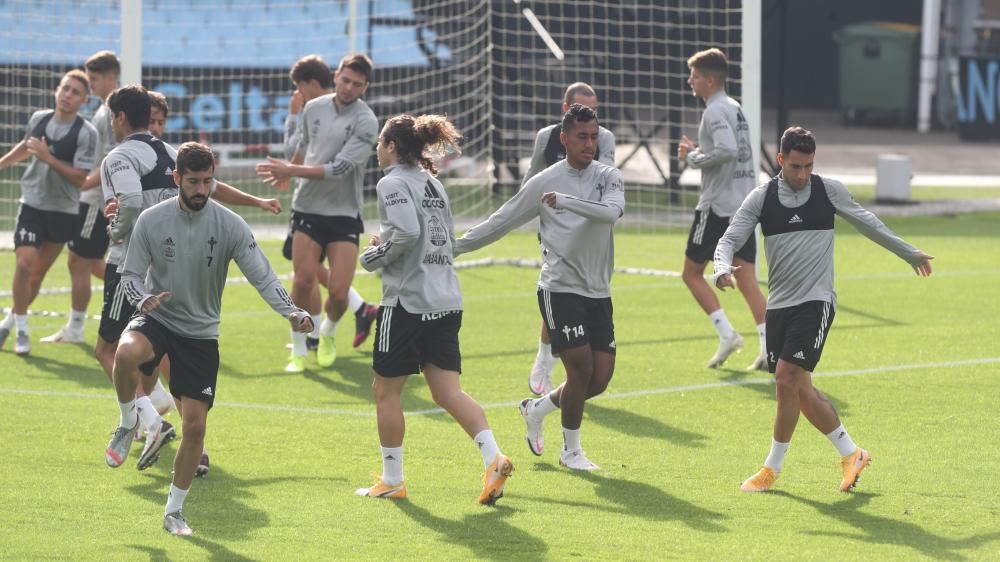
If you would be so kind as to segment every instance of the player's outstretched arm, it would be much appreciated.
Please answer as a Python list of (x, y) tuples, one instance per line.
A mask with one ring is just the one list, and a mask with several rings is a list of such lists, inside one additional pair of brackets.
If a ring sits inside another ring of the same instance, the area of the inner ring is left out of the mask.
[(749, 194), (740, 206), (717, 245), (713, 258), (714, 273), (711, 282), (722, 291), (727, 287), (735, 287), (731, 274), (740, 267), (733, 265), (734, 255), (737, 249), (742, 247), (753, 234), (755, 228), (759, 221), (766, 193), (766, 185), (756, 189)]
[(918, 276), (925, 277), (929, 277), (932, 273), (932, 269), (930, 261), (935, 258), (921, 251), (919, 251), (918, 256), (921, 260), (913, 267)]
[(908, 263), (917, 271), (918, 275), (925, 276), (921, 271), (930, 272), (929, 256), (901, 238), (891, 230), (875, 215), (856, 202), (844, 184), (838, 181), (823, 177), (828, 196), (835, 208), (837, 214), (849, 222), (861, 233), (868, 238), (896, 255)]
[(454, 248), (454, 256), (470, 252), (490, 244), (502, 238), (505, 234), (529, 221), (533, 218), (539, 216), (543, 186), (536, 176), (527, 182), (523, 188), (485, 220), (467, 231), (462, 237), (456, 240)]
[(280, 203), (277, 199), (264, 199), (247, 193), (237, 188), (217, 180), (215, 191), (212, 196), (215, 200), (231, 205), (254, 207), (264, 210), (273, 214), (278, 214), (282, 211)]
[(272, 309), (283, 317), (290, 319), (293, 313), (299, 311), (282, 285), (266, 257), (256, 243), (249, 225), (236, 214), (227, 215), (226, 231), (232, 233), (228, 250), (228, 256), (234, 260), (245, 277), (256, 289), (263, 299), (270, 305)]

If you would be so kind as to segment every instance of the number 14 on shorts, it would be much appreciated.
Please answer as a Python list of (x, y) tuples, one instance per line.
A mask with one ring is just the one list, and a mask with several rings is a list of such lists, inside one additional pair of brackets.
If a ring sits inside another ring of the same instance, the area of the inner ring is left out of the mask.
[(584, 336), (584, 327), (582, 324), (577, 326), (572, 327), (564, 324), (562, 331), (565, 335), (566, 339), (570, 339), (572, 333), (572, 338), (578, 338)]

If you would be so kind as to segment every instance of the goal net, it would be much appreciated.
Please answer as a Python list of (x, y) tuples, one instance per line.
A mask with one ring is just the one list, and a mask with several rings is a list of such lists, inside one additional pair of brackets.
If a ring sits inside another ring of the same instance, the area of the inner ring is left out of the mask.
[[(697, 196), (698, 174), (680, 169), (674, 156), (680, 135), (696, 136), (702, 103), (689, 93), (686, 60), (693, 52), (713, 46), (723, 48), (733, 63), (728, 91), (738, 99), (741, 88), (741, 0), (607, 1), (360, 0), (142, 0), (142, 83), (165, 94), (171, 107), (165, 139), (175, 144), (192, 139), (208, 142), (220, 153), (220, 176), (255, 194), (272, 194), (273, 190), (257, 181), (252, 166), (269, 154), (278, 155), (292, 85), (287, 74), (294, 61), (307, 54), (320, 54), (333, 68), (347, 51), (367, 52), (377, 65), (366, 99), (381, 121), (400, 112), (447, 114), (465, 134), (462, 156), (450, 156), (440, 167), (461, 225), (485, 217), (516, 190), (527, 167), (537, 130), (559, 120), (563, 92), (569, 83), (585, 80), (598, 91), (601, 123), (617, 136), (616, 162), (625, 175), (629, 208), (621, 229), (647, 233), (686, 228)], [(119, 45), (120, 7), (119, 0), (6, 0), (0, 16), (0, 103), (3, 151), (21, 139), (30, 111), (53, 106), (51, 94), (60, 74), (99, 49), (111, 49), (128, 58), (131, 47)], [(0, 173), (0, 230), (12, 229), (21, 166)], [(376, 215), (372, 194), (379, 175), (373, 153), (366, 182), (368, 227), (373, 229)], [(283, 226), (285, 218), (245, 212), (251, 223)]]

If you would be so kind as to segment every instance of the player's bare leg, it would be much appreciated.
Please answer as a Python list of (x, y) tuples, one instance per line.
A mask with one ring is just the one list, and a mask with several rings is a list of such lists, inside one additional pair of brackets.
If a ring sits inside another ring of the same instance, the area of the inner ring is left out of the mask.
[(356, 489), (356, 495), (376, 498), (405, 499), (408, 495), (404, 484), (403, 465), (403, 451), (402, 446), (405, 433), (405, 421), (401, 401), (401, 393), (408, 377), (384, 377), (375, 372), (373, 383), (373, 397), (375, 402), (377, 424), (383, 467), (382, 473), (370, 487)]
[(358, 258), (359, 245), (349, 242), (333, 242), (327, 245), (327, 255), (330, 271), (327, 282), (328, 296), (325, 306), (326, 315), (320, 327), (319, 344), (317, 351), (317, 362), (322, 367), (330, 367), (336, 359), (335, 335), (338, 322), (348, 307), (348, 294), (351, 287)]
[(164, 527), (171, 534), (183, 536), (193, 534), (183, 515), (183, 504), (192, 484), (204, 447), (209, 407), (207, 403), (187, 397), (181, 397), (181, 410), (183, 431), (181, 442), (174, 460), (174, 474), (165, 508)]
[[(319, 304), (315, 302), (319, 295), (319, 289), (317, 285), (317, 276), (320, 266), (319, 259), (322, 249), (320, 245), (303, 232), (297, 231), (293, 235), (292, 245), (293, 279), (291, 294), (292, 300), (295, 305), (307, 311), (319, 310)], [(292, 352), (285, 370), (287, 372), (303, 372), (305, 368), (305, 357), (307, 353), (306, 340), (308, 334), (298, 332), (290, 331), (292, 344)]]
[(482, 408), (474, 399), (462, 390), (459, 380), (459, 373), (442, 369), (428, 362), (423, 371), (434, 401), (451, 415), (474, 441), (481, 455), (485, 471), (483, 479), (483, 489), (478, 499), (482, 504), (492, 504), (503, 495), (505, 483), (513, 470), (513, 465), (508, 457), (501, 453)]

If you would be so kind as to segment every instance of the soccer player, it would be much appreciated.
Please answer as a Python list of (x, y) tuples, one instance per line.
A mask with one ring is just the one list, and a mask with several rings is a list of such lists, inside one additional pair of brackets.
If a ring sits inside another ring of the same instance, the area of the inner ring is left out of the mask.
[(105, 452), (109, 465), (127, 457), (134, 429), (139, 425), (135, 395), (139, 370), (149, 375), (166, 353), (172, 358), (170, 390), (182, 403), (183, 436), (174, 461), (174, 474), (165, 509), (164, 528), (173, 535), (191, 535), (182, 511), (203, 448), (208, 412), (217, 396), (218, 352), (218, 332), (222, 294), (225, 288), (228, 267), (232, 259), (269, 305), (296, 329), (306, 331), (313, 329), (310, 315), (294, 306), (242, 218), (208, 198), (214, 186), (215, 157), (208, 146), (188, 142), (178, 149), (173, 179), (179, 187), (179, 194), (144, 211), (135, 223), (122, 272), (122, 285), (127, 299), (140, 312), (129, 321), (115, 355), (114, 380), (122, 415)]
[(566, 381), (552, 392), (537, 399), (527, 398), (521, 402), (520, 411), (527, 424), (527, 442), (533, 454), (540, 455), (544, 446), (542, 427), (545, 415), (561, 408), (564, 444), (559, 463), (573, 470), (594, 470), (599, 467), (587, 459), (581, 447), (580, 432), (585, 400), (603, 393), (613, 376), (616, 352), (610, 286), (614, 257), (613, 225), (624, 214), (625, 200), (623, 179), (619, 170), (595, 160), (600, 126), (596, 114), (585, 105), (573, 104), (563, 117), (560, 138), (565, 148), (566, 158), (531, 178), (520, 191), (485, 221), (467, 231), (454, 247), (456, 255), (480, 248), (499, 239), (506, 233), (535, 217), (539, 217), (541, 242), (545, 249), (537, 292), (539, 307), (551, 339), (553, 352), (558, 353), (567, 373)]
[(0, 171), (33, 156), (20, 181), (22, 195), (14, 236), (16, 262), (12, 285), (13, 309), (0, 324), (0, 348), (16, 325), (14, 352), (25, 357), (30, 351), (27, 309), (36, 296), (44, 277), (66, 243), (72, 240), (79, 230), (80, 189), (95, 162), (98, 134), (95, 127), (77, 113), (90, 94), (90, 83), (85, 72), (74, 69), (63, 75), (54, 93), (55, 109), (36, 111), (29, 120), (25, 137), (0, 159)]
[(165, 97), (162, 93), (156, 91), (148, 90), (147, 92), (150, 98), (151, 107), (150, 114), (150, 120), (148, 128), (149, 133), (156, 138), (162, 139), (165, 132), (166, 119), (169, 113), (169, 105)]
[[(522, 189), (529, 179), (544, 169), (566, 158), (565, 149), (560, 140), (561, 124), (557, 123), (540, 129), (537, 134), (529, 168), (522, 180)], [(551, 375), (558, 359), (552, 354), (551, 341), (543, 320), (541, 327), (538, 352), (529, 377), (529, 389), (536, 395), (546, 394), (554, 390)], [(562, 114), (566, 113), (574, 102), (588, 107), (597, 113), (598, 107), (598, 97), (591, 85), (581, 82), (577, 82), (568, 86), (564, 94), (562, 106)], [(614, 166), (615, 140), (613, 133), (603, 127), (599, 127), (596, 160), (610, 166)]]
[[(744, 341), (729, 322), (718, 298), (704, 278), (707, 261), (711, 261), (718, 241), (739, 205), (755, 185), (755, 174), (748, 125), (739, 103), (728, 96), (725, 89), (729, 63), (723, 51), (714, 48), (696, 53), (687, 60), (690, 71), (688, 82), (694, 95), (705, 101), (706, 105), (699, 128), (697, 147), (686, 135), (678, 144), (678, 159), (693, 168), (701, 170), (701, 190), (688, 240), (683, 267), (682, 279), (717, 331), (719, 338), (718, 350), (708, 363), (709, 368), (719, 368), (731, 354), (743, 348)], [(765, 370), (767, 366), (765, 351), (765, 299), (758, 285), (755, 272), (756, 241), (752, 236), (734, 255), (736, 283), (751, 312), (759, 334), (760, 352), (748, 370)]]
[(87, 59), (84, 65), (91, 85), (91, 93), (100, 99), (100, 105), (90, 120), (99, 134), (95, 161), (98, 165), (92, 170), (81, 187), (79, 211), (79, 229), (74, 238), (68, 244), (69, 252), (67, 263), (71, 279), (71, 310), (67, 324), (52, 335), (41, 339), (42, 343), (84, 343), (83, 328), (88, 306), (92, 297), (90, 275), (103, 280), (105, 267), (104, 257), (109, 245), (107, 230), (108, 224), (103, 212), (103, 201), (100, 185), (99, 164), (116, 143), (111, 127), (111, 117), (105, 101), (118, 84), (120, 64), (116, 55), (110, 51), (99, 51)]
[[(301, 117), (304, 104), (318, 97), (333, 93), (332, 73), (323, 59), (317, 55), (308, 55), (296, 62), (290, 70), (290, 78), (296, 88), (289, 101), (289, 114), (286, 118), (284, 138), (285, 157), (294, 164), (302, 164), (304, 153), (298, 149), (302, 139)], [(285, 372), (304, 372), (306, 350), (314, 350), (318, 347), (322, 308), (321, 285), (325, 286), (330, 274), (329, 269), (323, 265), (325, 247), (320, 253), (319, 264), (316, 270), (316, 280), (310, 293), (306, 309), (312, 315), (315, 327), (315, 332), (304, 336), (292, 330), (292, 352)], [(352, 345), (356, 348), (367, 339), (377, 311), (375, 307), (366, 303), (359, 293), (351, 286), (348, 291), (348, 307), (355, 314), (355, 335)], [(283, 249), (283, 256), (292, 261), (292, 247), (295, 221), (294, 212), (289, 222), (289, 230)], [(280, 189), (287, 188), (286, 182), (282, 182)]]
[[(129, 303), (120, 284), (122, 261), (128, 246), (131, 231), (139, 214), (145, 209), (177, 194), (177, 188), (171, 171), (175, 169), (175, 149), (149, 134), (148, 127), (152, 112), (150, 96), (142, 86), (130, 85), (115, 90), (106, 101), (112, 116), (112, 129), (119, 143), (101, 163), (102, 189), (106, 201), (117, 201), (117, 211), (110, 225), (112, 244), (105, 272), (104, 299), (95, 355), (112, 381), (115, 352), (122, 333), (135, 310)], [(142, 391), (136, 400), (142, 427), (150, 435), (136, 465), (141, 471), (158, 461), (160, 448), (175, 437), (175, 429), (163, 419), (148, 397), (158, 380), (154, 377), (144, 377)], [(251, 205), (276, 212), (281, 210), (277, 201), (256, 198), (219, 182), (215, 197), (227, 203)], [(122, 457), (114, 467), (125, 461)]]
[(400, 396), (408, 376), (423, 372), (434, 401), (447, 411), (474, 441), (481, 454), (484, 467), (483, 488), (477, 500), (482, 504), (492, 504), (503, 495), (504, 484), (514, 468), (509, 458), (501, 453), (481, 406), (462, 390), (459, 380), (461, 365), (459, 337), (462, 315), (462, 300), (459, 282), (453, 266), (454, 228), (448, 197), (442, 183), (435, 178), (436, 170), (432, 158), (443, 151), (457, 152), (460, 134), (445, 117), (437, 115), (414, 117), (406, 114), (388, 119), (381, 133), (377, 147), (378, 164), (386, 173), (377, 185), (381, 229), (361, 257), (361, 265), (368, 271), (382, 270), (383, 296), (379, 310), (373, 359), (374, 377), (373, 389), (384, 470), (373, 486), (355, 491), (360, 496), (404, 499), (407, 495), (403, 474), (404, 419)]
[(714, 284), (721, 289), (733, 286), (733, 278), (740, 264), (733, 265), (733, 253), (752, 235), (756, 225), (761, 224), (769, 268), (767, 312), (767, 355), (769, 371), (775, 375), (777, 408), (771, 450), (761, 470), (742, 483), (741, 491), (756, 492), (771, 489), (779, 474), (800, 414), (830, 440), (841, 456), (843, 478), (839, 489), (845, 493), (854, 487), (861, 473), (871, 462), (871, 454), (856, 445), (844, 427), (831, 403), (812, 383), (812, 373), (818, 363), (835, 315), (836, 301), (833, 264), (834, 215), (844, 218), (864, 235), (910, 264), (919, 276), (929, 276), (932, 272), (930, 256), (900, 239), (877, 218), (857, 203), (841, 182), (813, 174), (816, 145), (812, 132), (792, 126), (783, 133), (777, 158), (782, 170), (778, 176), (753, 191), (741, 205), (717, 246), (714, 258)]
[[(162, 139), (165, 132), (166, 120), (169, 114), (169, 105), (164, 95), (159, 92), (148, 90), (151, 105), (149, 129), (150, 134), (157, 138)], [(158, 377), (154, 391), (149, 395), (151, 401), (161, 415), (165, 414), (169, 407), (165, 408), (161, 406), (164, 402), (161, 397), (165, 397), (168, 401), (167, 404), (174, 403), (180, 411), (180, 401), (170, 396), (163, 388), (161, 382)], [(207, 475), (210, 469), (210, 460), (206, 447), (202, 453), (195, 473), (195, 477), (203, 477)], [(161, 364), (160, 373), (169, 379), (169, 359), (165, 358)]]
[[(321, 367), (330, 367), (337, 357), (334, 338), (337, 324), (349, 305), (349, 293), (358, 257), (359, 235), (365, 231), (361, 216), (362, 191), (365, 169), (378, 133), (378, 122), (373, 112), (361, 98), (369, 86), (372, 70), (372, 61), (364, 54), (350, 54), (342, 59), (334, 76), (335, 92), (316, 96), (305, 104), (300, 122), (302, 138), (298, 149), (303, 155), (303, 164), (298, 164), (272, 158), (256, 166), (257, 173), (266, 182), (279, 186), (292, 177), (303, 178), (296, 187), (292, 198), (293, 226), (292, 258), (294, 274), (292, 293), (293, 302), (304, 308), (310, 305), (321, 257), (324, 251), (330, 263), (330, 272), (325, 284), (329, 293), (325, 308), (326, 315), (320, 327), (317, 361)], [(288, 370), (303, 371), (305, 351), (305, 338), (293, 336), (293, 353)]]

